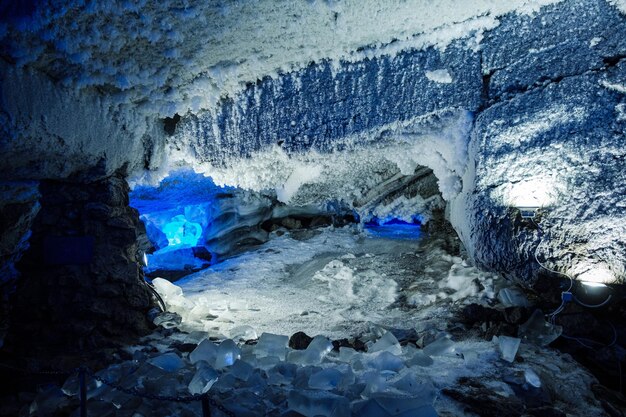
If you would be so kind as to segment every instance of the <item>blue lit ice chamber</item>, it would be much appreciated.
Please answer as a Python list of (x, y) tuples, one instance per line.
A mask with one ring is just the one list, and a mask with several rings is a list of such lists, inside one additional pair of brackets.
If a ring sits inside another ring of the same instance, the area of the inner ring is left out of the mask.
[(421, 221), (416, 216), (408, 221), (396, 218), (389, 218), (381, 219), (375, 217), (364, 223), (364, 229), (370, 236), (380, 238), (400, 240), (415, 240), (420, 238), (421, 234)]
[[(205, 268), (219, 259), (240, 243), (243, 236), (250, 242), (256, 239), (262, 243), (265, 239), (262, 233), (253, 234), (249, 229), (260, 222), (270, 209), (271, 201), (262, 195), (248, 196), (254, 209), (245, 208), (241, 202), (243, 191), (230, 187), (218, 187), (211, 179), (190, 170), (174, 171), (157, 186), (137, 186), (131, 193), (131, 205), (137, 209), (145, 226), (147, 240), (143, 245), (145, 256), (147, 274), (164, 275), (176, 279), (185, 274)], [(172, 275), (172, 271), (179, 271)]]

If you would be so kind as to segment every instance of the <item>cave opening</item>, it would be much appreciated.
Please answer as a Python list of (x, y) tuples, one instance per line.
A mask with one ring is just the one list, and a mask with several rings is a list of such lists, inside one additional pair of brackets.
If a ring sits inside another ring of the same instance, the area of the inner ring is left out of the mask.
[[(251, 191), (235, 187), (217, 186), (211, 178), (187, 169), (174, 170), (157, 185), (136, 185), (130, 194), (130, 205), (137, 209), (145, 231), (138, 239), (145, 273), (163, 299), (168, 310), (178, 316), (162, 315), (156, 318), (157, 323), (168, 326), (163, 320), (175, 320), (170, 325), (181, 323), (189, 331), (206, 331), (215, 338), (236, 337), (244, 326), (250, 335), (306, 333), (343, 339), (355, 338), (380, 325), (393, 326), (403, 314), (407, 320), (417, 310), (472, 296), (488, 296), (493, 293), (493, 275), (480, 272), (467, 262), (458, 236), (445, 217), (445, 205), (432, 170), (418, 166), (411, 176), (389, 171), (385, 180), (372, 186), (357, 205), (322, 197), (307, 205), (290, 204), (279, 201), (274, 190)], [(302, 184), (302, 193), (307, 194), (306, 185)]]

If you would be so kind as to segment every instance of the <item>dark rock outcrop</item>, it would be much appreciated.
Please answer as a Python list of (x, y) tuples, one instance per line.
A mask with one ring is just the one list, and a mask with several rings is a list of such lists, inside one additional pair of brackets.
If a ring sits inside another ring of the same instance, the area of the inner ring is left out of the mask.
[(43, 350), (49, 353), (56, 351), (73, 351), (116, 344), (145, 333), (150, 329), (146, 314), (151, 305), (150, 295), (143, 281), (143, 273), (137, 258), (137, 226), (139, 219), (136, 210), (128, 206), (128, 185), (120, 175), (85, 183), (78, 183), (54, 181), (42, 181), (40, 185), (41, 209), (33, 223), (29, 249), (17, 267), (21, 274), (15, 294), (12, 298), (11, 325), (6, 349), (28, 354)]

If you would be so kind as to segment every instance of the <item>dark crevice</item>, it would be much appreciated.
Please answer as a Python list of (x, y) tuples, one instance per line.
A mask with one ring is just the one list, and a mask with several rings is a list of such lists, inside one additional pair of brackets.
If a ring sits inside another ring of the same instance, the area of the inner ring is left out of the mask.
[(603, 58), (603, 62), (604, 62), (606, 68), (609, 68), (614, 67), (618, 65), (620, 61), (626, 58), (626, 54), (618, 54), (620, 55), (616, 55)]
[[(536, 82), (530, 85), (515, 87), (511, 87), (502, 94), (494, 97), (490, 97), (491, 100), (487, 106), (480, 108), (479, 112), (484, 110), (495, 104), (510, 101), (518, 96), (559, 83), (564, 80), (589, 74), (599, 73), (604, 71), (608, 68), (615, 67), (626, 58), (626, 55), (616, 55), (618, 56), (607, 57), (603, 59), (605, 66), (601, 67), (587, 69), (587, 70), (568, 75), (560, 75), (552, 77), (546, 76), (538, 78)], [(501, 69), (494, 69), (487, 75), (483, 75), (483, 90), (485, 87), (485, 77), (488, 77), (487, 82), (489, 82), (494, 73)], [(487, 88), (490, 86), (487, 84)]]
[(170, 136), (174, 135), (178, 122), (182, 119), (180, 115), (176, 113), (173, 117), (167, 117), (163, 119), (163, 127), (165, 132)]

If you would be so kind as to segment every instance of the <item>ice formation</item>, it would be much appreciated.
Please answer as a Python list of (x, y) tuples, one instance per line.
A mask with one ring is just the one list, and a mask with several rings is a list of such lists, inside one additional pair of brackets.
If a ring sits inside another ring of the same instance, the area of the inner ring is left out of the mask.
[[(13, 284), (22, 261), (50, 257), (50, 241), (96, 242), (81, 249), (96, 259), (93, 267), (49, 263), (51, 280), (27, 281), (20, 300), (38, 299), (52, 324), (76, 332), (81, 343), (90, 343), (98, 335), (123, 335), (128, 324), (146, 332), (149, 317), (159, 329), (98, 375), (127, 388), (135, 386), (166, 396), (211, 393), (237, 415), (271, 414), (316, 416), (459, 415), (478, 391), (520, 410), (551, 393), (554, 407), (600, 414), (603, 403), (589, 395), (594, 378), (546, 346), (567, 334), (554, 318), (572, 294), (559, 288), (559, 279), (605, 288), (626, 281), (624, 171), (626, 119), (626, 5), (623, 0), (405, 1), (256, 1), (252, 2), (31, 0), (0, 6), (0, 187), (3, 233), (0, 240), (1, 280)], [(146, 399), (130, 399), (104, 385), (89, 385), (90, 403), (102, 416), (126, 407), (139, 415), (171, 412)], [(38, 394), (28, 410), (45, 414), (64, 407), (61, 398), (78, 392), (75, 376), (64, 385)], [(563, 304), (546, 317), (521, 290), (532, 288), (542, 297), (561, 296)], [(159, 294), (167, 312), (149, 311), (152, 290)], [(477, 311), (489, 317), (467, 322), (450, 321)], [(99, 324), (66, 320), (68, 310)], [(199, 414), (198, 404), (181, 406), (175, 412)], [(144, 286), (143, 271), (154, 280)], [(53, 326), (46, 332), (58, 342)]]

